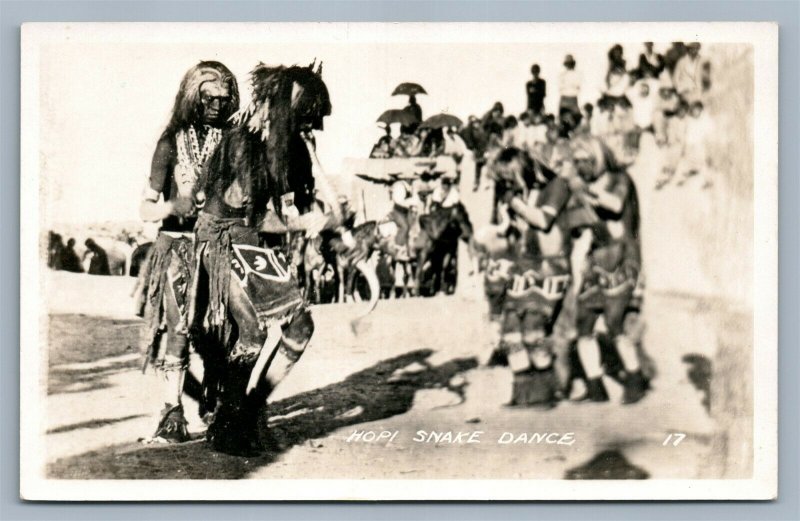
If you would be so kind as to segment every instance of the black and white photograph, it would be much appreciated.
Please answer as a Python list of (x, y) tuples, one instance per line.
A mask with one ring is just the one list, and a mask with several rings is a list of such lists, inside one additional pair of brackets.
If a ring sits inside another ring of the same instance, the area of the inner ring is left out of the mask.
[(771, 499), (777, 496), (777, 125), (778, 29), (769, 23), (181, 23), (37, 23), (22, 27), (21, 362), (21, 496), (41, 500), (304, 500)]

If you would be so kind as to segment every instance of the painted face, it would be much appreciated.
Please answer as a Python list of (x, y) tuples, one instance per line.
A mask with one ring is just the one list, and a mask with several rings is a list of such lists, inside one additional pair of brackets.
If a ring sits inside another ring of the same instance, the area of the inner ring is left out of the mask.
[(220, 82), (215, 82), (209, 81), (203, 83), (200, 88), (200, 102), (203, 108), (202, 113), (203, 123), (209, 125), (216, 126), (221, 123), (220, 118), (221, 114), (227, 113), (227, 108), (231, 101), (231, 95), (228, 85)]

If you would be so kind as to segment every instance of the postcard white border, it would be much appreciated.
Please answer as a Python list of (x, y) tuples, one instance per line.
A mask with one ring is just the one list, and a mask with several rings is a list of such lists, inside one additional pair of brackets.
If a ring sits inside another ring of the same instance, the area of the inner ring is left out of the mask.
[[(625, 23), (168, 23), (42, 23), (22, 25), (21, 156), (21, 252), (20, 353), (21, 400), (20, 495), (27, 500), (507, 500), (773, 499), (777, 496), (778, 216), (778, 25), (773, 23)], [(25, 317), (38, 317), (40, 308), (39, 245), (39, 48), (45, 44), (69, 42), (230, 43), (371, 42), (459, 43), (639, 42), (644, 41), (691, 41), (753, 44), (755, 61), (754, 162), (755, 181), (754, 200), (754, 382), (754, 459), (752, 480), (679, 480), (611, 481), (526, 480), (190, 480), (54, 480), (44, 478), (44, 441), (41, 410), (46, 396), (40, 383), (42, 364), (38, 347), (41, 332), (39, 322)]]

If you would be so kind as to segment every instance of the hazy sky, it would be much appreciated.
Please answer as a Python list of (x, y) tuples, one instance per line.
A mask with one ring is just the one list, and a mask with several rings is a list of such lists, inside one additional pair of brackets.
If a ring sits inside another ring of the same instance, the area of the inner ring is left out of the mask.
[[(565, 53), (573, 54), (584, 77), (582, 102), (595, 100), (604, 81), (609, 44), (560, 44), (318, 43), (287, 44), (67, 43), (44, 45), (40, 57), (40, 146), (41, 176), (50, 220), (67, 223), (138, 219), (139, 195), (148, 175), (151, 157), (157, 140), (168, 119), (177, 89), (184, 72), (200, 60), (220, 60), (237, 76), (243, 101), (249, 98), (248, 72), (260, 61), (270, 64), (308, 64), (315, 58), (323, 61), (323, 77), (330, 91), (334, 112), (325, 120), (325, 130), (317, 135), (319, 157), (330, 174), (339, 174), (344, 157), (366, 157), (381, 132), (374, 121), (384, 109), (403, 107), (408, 98), (389, 96), (398, 82), (413, 81), (422, 84), (430, 94), (417, 97), (426, 117), (445, 110), (464, 119), (471, 114), (482, 114), (496, 101), (502, 101), (508, 113), (517, 114), (526, 108), (525, 85), (531, 64), (537, 61), (548, 84), (547, 109), (556, 110), (558, 102), (558, 76)], [(625, 45), (629, 67), (638, 59), (641, 44)]]

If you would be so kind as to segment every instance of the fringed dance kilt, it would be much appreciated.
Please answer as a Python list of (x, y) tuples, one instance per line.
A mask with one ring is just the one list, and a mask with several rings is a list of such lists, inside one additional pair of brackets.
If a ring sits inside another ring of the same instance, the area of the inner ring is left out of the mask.
[[(175, 232), (160, 232), (139, 275), (139, 290), (136, 309), (137, 315), (144, 318), (145, 326), (141, 341), (143, 354), (145, 358), (143, 368), (150, 364), (161, 367), (167, 354), (179, 360), (179, 365), (186, 365), (188, 361), (188, 304), (188, 291), (192, 283), (193, 269), (193, 240), (190, 234)], [(173, 324), (168, 324), (167, 305), (175, 305), (179, 319)], [(160, 338), (169, 330), (168, 339), (163, 353), (160, 349)], [(174, 302), (165, 302), (167, 294), (174, 296)]]
[(593, 333), (594, 323), (599, 315), (603, 315), (607, 330), (613, 336), (621, 333), (624, 317), (630, 306), (639, 277), (640, 269), (639, 255), (632, 241), (625, 242), (619, 241), (590, 252), (585, 274), (577, 300), (577, 327), (579, 335), (589, 335)]
[[(195, 229), (197, 241), (196, 259), (198, 270), (202, 270), (204, 284), (208, 284), (207, 291), (200, 292), (198, 286), (193, 292), (196, 309), (192, 311), (193, 318), (203, 316), (203, 325), (227, 344), (232, 326), (227, 311), (230, 283), (238, 283), (253, 306), (261, 329), (265, 329), (274, 324), (282, 325), (290, 320), (305, 304), (298, 282), (292, 273), (286, 256), (279, 249), (259, 247), (258, 231), (253, 227), (245, 225), (242, 218), (222, 218), (201, 212)], [(207, 294), (208, 301), (204, 313), (197, 313), (203, 304), (196, 301), (199, 294)]]

